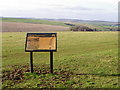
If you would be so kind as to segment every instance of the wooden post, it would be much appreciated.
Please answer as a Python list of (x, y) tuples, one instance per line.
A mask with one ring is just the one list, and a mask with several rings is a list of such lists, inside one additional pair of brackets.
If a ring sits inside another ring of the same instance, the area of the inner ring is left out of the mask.
[(30, 72), (33, 73), (33, 52), (31, 50), (30, 55)]
[(53, 73), (53, 51), (50, 51), (50, 72)]

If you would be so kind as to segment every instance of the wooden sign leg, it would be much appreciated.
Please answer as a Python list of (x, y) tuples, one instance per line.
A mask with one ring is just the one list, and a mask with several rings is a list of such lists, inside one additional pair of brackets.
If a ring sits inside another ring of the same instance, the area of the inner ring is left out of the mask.
[(51, 50), (50, 55), (50, 72), (53, 73), (53, 52)]
[(33, 52), (30, 52), (30, 72), (33, 73)]

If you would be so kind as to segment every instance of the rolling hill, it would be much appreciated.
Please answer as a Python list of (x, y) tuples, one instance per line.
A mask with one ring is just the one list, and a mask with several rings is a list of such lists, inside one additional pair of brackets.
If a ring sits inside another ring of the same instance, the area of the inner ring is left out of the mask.
[(86, 26), (92, 29), (96, 29), (96, 31), (118, 31), (118, 24), (116, 22), (100, 21), (90, 21), (86, 20), (70, 19), (42, 19), (26, 18), (2, 18), (3, 32), (7, 32), (8, 30), (8, 32), (12, 31), (16, 32), (16, 31), (21, 32), (25, 31), (23, 32), (29, 31), (27, 32), (31, 31), (29, 32), (34, 31), (63, 31), (70, 30), (70, 27), (75, 25), (79, 25)]

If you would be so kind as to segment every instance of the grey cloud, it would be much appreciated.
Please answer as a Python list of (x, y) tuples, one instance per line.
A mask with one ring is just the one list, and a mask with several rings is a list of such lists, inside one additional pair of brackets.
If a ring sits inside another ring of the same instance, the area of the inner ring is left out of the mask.
[(62, 9), (73, 10), (81, 10), (85, 11), (92, 10), (102, 10), (104, 9), (94, 8), (90, 8), (78, 6), (74, 6), (76, 7), (67, 7)]
[(5, 11), (3, 12), (3, 16), (15, 16), (28, 17), (32, 17), (47, 18), (69, 18), (67, 19), (72, 18), (87, 19), (91, 19), (91, 20), (95, 19), (98, 20), (96, 19), (109, 21), (112, 20), (110, 21), (115, 21), (117, 20), (117, 16), (116, 15), (118, 14), (111, 12), (107, 12), (104, 10), (99, 11), (98, 9), (92, 8), (94, 9), (90, 8), (77, 7), (75, 8), (71, 7), (64, 9), (62, 9), (66, 7), (54, 8), (49, 8), (45, 7), (47, 8), (38, 8), (31, 10), (19, 10), (15, 11), (17, 10)]

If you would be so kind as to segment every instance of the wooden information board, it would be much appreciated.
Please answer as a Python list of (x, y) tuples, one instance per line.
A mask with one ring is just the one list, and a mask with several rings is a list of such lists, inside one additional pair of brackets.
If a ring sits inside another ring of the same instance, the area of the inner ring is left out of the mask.
[(27, 52), (33, 51), (35, 52), (39, 51), (37, 52), (44, 51), (56, 51), (57, 49), (57, 38), (56, 33), (27, 33), (26, 41), (25, 50)]
[(50, 52), (50, 72), (53, 73), (53, 52), (56, 51), (57, 51), (57, 34), (55, 33), (27, 33), (25, 46), (25, 50), (26, 52), (30, 52), (30, 72), (33, 73), (33, 52), (47, 52), (45, 51)]

